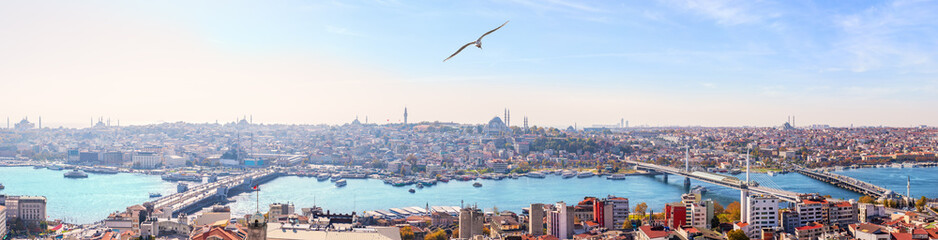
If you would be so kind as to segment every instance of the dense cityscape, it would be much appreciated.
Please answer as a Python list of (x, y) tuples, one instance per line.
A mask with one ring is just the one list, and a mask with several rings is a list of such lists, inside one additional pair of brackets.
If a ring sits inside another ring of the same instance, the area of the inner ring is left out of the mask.
[[(356, 118), (344, 125), (278, 125), (254, 124), (250, 115), (229, 123), (194, 124), (184, 122), (122, 127), (102, 116), (85, 128), (42, 128), (40, 117), (35, 124), (26, 118), (0, 131), (0, 156), (4, 167), (61, 170), (64, 178), (80, 180), (99, 174), (159, 175), (163, 180), (178, 183), (174, 194), (151, 193), (151, 200), (126, 207), (90, 224), (47, 218), (46, 197), (3, 194), (19, 186), (7, 185), (0, 192), (0, 232), (10, 238), (115, 239), (144, 238), (173, 239), (472, 239), (825, 239), (935, 239), (938, 200), (908, 192), (896, 192), (830, 171), (847, 168), (931, 168), (938, 160), (934, 153), (938, 140), (938, 129), (924, 126), (911, 128), (796, 126), (792, 116), (777, 127), (708, 128), (704, 127), (630, 127), (624, 118), (618, 124), (560, 128), (531, 126), (525, 116), (520, 124), (512, 124), (509, 110), (481, 125), (433, 122), (408, 123), (406, 108), (402, 124), (377, 124)], [(317, 206), (300, 206), (299, 212), (288, 199), (259, 208), (252, 214), (236, 215), (228, 205), (230, 196), (260, 194), (266, 183), (281, 176), (297, 176), (314, 183), (329, 180), (339, 189), (353, 179), (376, 179), (411, 192), (455, 181), (473, 182), (473, 187), (485, 189), (480, 180), (541, 179), (555, 174), (563, 179), (606, 178), (613, 184), (630, 184), (628, 178), (685, 178), (685, 193), (657, 210), (613, 191), (604, 196), (584, 196), (578, 203), (545, 198), (521, 209), (497, 209), (498, 203), (461, 203), (457, 206), (386, 206), (386, 210), (339, 212)], [(836, 199), (824, 192), (796, 193), (748, 179), (755, 174), (801, 174), (861, 194), (859, 199)], [(740, 198), (725, 206), (704, 197), (709, 187), (690, 184), (692, 180), (740, 190)]]

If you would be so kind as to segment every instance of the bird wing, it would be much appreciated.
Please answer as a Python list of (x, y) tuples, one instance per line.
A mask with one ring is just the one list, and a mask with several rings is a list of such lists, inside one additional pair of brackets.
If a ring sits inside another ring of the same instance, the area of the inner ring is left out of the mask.
[(507, 24), (507, 23), (511, 20), (507, 21), (498, 27), (494, 29), (487, 32), (481, 36), (479, 37), (477, 41), (481, 41), (482, 38), (491, 33), (499, 29)]
[(466, 44), (457, 50), (457, 51), (447, 58), (442, 61), (444, 62), (455, 56), (459, 53), (465, 48), (475, 43), (476, 42), (471, 42)]

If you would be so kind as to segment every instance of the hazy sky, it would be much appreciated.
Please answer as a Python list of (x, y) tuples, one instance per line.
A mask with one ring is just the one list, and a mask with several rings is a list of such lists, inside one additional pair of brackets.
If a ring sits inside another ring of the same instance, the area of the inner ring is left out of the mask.
[[(788, 115), (796, 115), (798, 124), (911, 126), (921, 124), (938, 125), (938, 1), (762, 1), (700, 0), (624, 1), (523, 0), (503, 1), (5, 1), (0, 4), (0, 118), (43, 117), (45, 126), (87, 127), (92, 117), (119, 119), (123, 125), (165, 122), (229, 122), (243, 115), (253, 115), (255, 123), (343, 123), (368, 116), (370, 122), (401, 122), (403, 107), (408, 106), (411, 122), (436, 120), (481, 124), (510, 107), (513, 125), (520, 125), (525, 114), (532, 125), (553, 126), (613, 124), (623, 117), (633, 125), (769, 126), (783, 123)], [(446, 63), (440, 62), (458, 48), (507, 20), (512, 22), (483, 40), (484, 51), (471, 47)]]

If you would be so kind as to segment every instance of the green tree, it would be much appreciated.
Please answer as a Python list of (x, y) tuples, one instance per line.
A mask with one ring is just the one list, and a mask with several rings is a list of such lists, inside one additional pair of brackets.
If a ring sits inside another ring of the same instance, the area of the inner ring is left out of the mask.
[(858, 201), (861, 203), (872, 203), (876, 200), (869, 196), (861, 196)]
[(644, 216), (646, 212), (648, 207), (646, 203), (644, 202), (640, 202), (642, 203), (637, 204), (635, 208), (635, 210), (637, 213), (641, 213), (642, 216)]
[(749, 237), (741, 230), (738, 229), (734, 230), (727, 232), (727, 236), (728, 240), (749, 240)]

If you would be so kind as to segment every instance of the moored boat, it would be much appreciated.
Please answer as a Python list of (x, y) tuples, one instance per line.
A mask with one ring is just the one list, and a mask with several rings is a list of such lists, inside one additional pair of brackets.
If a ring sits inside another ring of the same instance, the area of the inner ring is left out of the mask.
[(606, 177), (606, 178), (610, 180), (624, 180), (626, 179), (626, 175), (624, 174), (613, 174)]
[(338, 179), (340, 180), (335, 181), (335, 186), (338, 187), (343, 187), (347, 185), (347, 180), (343, 179)]
[(64, 173), (64, 177), (69, 178), (87, 178), (88, 176), (88, 174), (81, 170), (75, 169), (74, 170)]
[(482, 184), (479, 182), (475, 182), (474, 184), (473, 182), (473, 187), (478, 187), (476, 188), (481, 187), (482, 187)]
[(587, 171), (588, 172), (581, 172), (577, 174), (577, 177), (580, 178), (587, 178), (595, 176), (595, 174)]
[(150, 194), (149, 192), (149, 197), (152, 198), (160, 197), (163, 196), (159, 193), (155, 193), (151, 192)]

